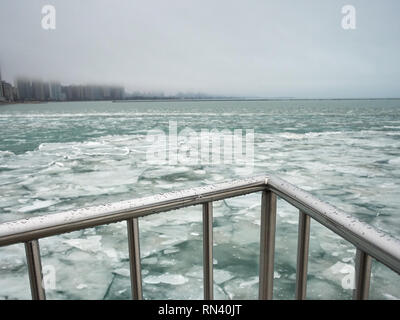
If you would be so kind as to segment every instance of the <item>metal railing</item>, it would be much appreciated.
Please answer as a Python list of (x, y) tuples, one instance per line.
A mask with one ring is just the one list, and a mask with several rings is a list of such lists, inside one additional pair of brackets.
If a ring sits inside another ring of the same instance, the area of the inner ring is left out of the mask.
[(400, 241), (320, 200), (276, 176), (254, 178), (195, 188), (182, 191), (166, 193), (143, 198), (81, 209), (0, 224), (0, 247), (25, 242), (25, 247), (32, 298), (40, 300), (45, 299), (39, 244), (39, 239), (69, 232), (125, 220), (127, 224), (129, 248), (132, 299), (142, 299), (142, 287), (138, 219), (148, 215), (195, 205), (203, 205), (203, 249), (204, 299), (213, 300), (213, 202), (224, 199), (262, 191), (261, 210), (259, 291), (259, 299), (273, 299), (273, 287), (277, 196), (299, 209), (299, 215), (296, 286), (295, 298), (301, 300), (306, 298), (307, 270), (309, 251), (310, 223), (311, 218), (317, 221), (357, 247), (355, 263), (355, 288), (353, 294), (353, 299), (368, 299), (372, 257), (400, 275)]

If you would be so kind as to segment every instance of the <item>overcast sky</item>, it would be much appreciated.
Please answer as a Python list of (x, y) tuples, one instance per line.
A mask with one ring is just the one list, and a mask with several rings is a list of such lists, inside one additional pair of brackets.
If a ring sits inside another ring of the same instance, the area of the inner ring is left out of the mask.
[[(239, 0), (78, 0), (0, 0), (0, 61), (3, 79), (10, 81), (21, 75), (41, 78), (45, 80), (58, 79), (63, 83), (99, 83), (122, 84), (127, 90), (162, 91), (166, 93), (185, 92), (201, 92), (218, 95), (309, 98), (322, 97), (400, 97), (400, 0), (394, 0), (323, 0)], [(42, 7), (50, 3), (56, 7), (56, 31), (46, 31), (41, 27)], [(344, 30), (341, 25), (343, 5), (352, 4), (356, 9), (356, 30)]]

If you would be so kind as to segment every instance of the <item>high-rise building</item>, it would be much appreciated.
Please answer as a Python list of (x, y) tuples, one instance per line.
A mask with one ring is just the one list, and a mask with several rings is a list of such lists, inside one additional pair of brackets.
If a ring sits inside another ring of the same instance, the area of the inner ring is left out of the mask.
[(38, 101), (44, 101), (45, 99), (45, 95), (44, 84), (42, 81), (38, 80), (34, 80), (33, 82), (32, 80), (32, 94), (34, 99)]
[(17, 86), (18, 95), (19, 99), (25, 101), (29, 100), (28, 101), (33, 99), (32, 90), (32, 84), (30, 80), (22, 78), (20, 78), (16, 80)]
[(71, 96), (72, 94), (71, 100), (77, 101), (84, 100), (82, 99), (83, 93), (83, 87), (78, 85), (74, 85), (72, 86), (71, 87)]
[(93, 100), (102, 100), (104, 98), (103, 93), (102, 87), (100, 86), (93, 86)]
[(13, 87), (11, 84), (1, 80), (0, 85), (2, 87), (4, 98), (6, 101), (13, 102), (14, 100), (14, 96)]
[(4, 99), (4, 95), (3, 88), (1, 84), (2, 84), (1, 69), (0, 70), (0, 101), (3, 101)]
[(105, 87), (102, 87), (103, 97), (103, 99), (107, 100), (111, 99), (111, 88), (107, 86), (103, 86)]
[(47, 82), (43, 82), (44, 98), (45, 102), (46, 101), (50, 100), (50, 84)]
[(111, 90), (111, 99), (116, 100), (122, 100), (124, 97), (124, 88), (122, 87), (112, 87)]
[(12, 89), (13, 93), (14, 101), (18, 101), (20, 100), (19, 97), (17, 88), (14, 86)]
[(93, 90), (92, 86), (88, 85), (85, 85), (83, 88), (83, 99), (86, 100), (94, 100), (93, 97)]
[(50, 88), (49, 95), (49, 99), (55, 101), (60, 101), (62, 96), (61, 88), (61, 84), (58, 82), (51, 82), (49, 88)]
[(62, 89), (63, 96), (64, 96), (66, 101), (71, 101), (73, 100), (72, 87), (73, 86), (63, 86)]

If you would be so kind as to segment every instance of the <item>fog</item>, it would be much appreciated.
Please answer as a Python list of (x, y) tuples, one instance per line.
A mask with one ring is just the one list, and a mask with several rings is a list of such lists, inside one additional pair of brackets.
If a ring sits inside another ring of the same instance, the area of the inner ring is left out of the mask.
[[(79, 0), (2, 0), (0, 6), (0, 64), (3, 79), (12, 82), (16, 77), (25, 76), (60, 81), (65, 84), (78, 83), (103, 83), (124, 85), (127, 91), (156, 91), (171, 94), (179, 92), (201, 92), (213, 95), (267, 97), (330, 98), (385, 97), (399, 97), (400, 79), (400, 18), (400, 2), (396, 0), (378, 0), (342, 2), (337, 0), (323, 1), (319, 0), (233, 1), (141, 0)], [(342, 6), (350, 4), (356, 8), (356, 30), (342, 29)], [(56, 8), (56, 30), (42, 29), (42, 7), (49, 4)]]

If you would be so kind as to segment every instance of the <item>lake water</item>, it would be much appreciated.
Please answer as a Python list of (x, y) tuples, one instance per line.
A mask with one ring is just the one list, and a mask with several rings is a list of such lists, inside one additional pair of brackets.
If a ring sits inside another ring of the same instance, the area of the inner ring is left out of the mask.
[[(310, 101), (245, 101), (129, 102), (123, 103), (101, 102), (82, 102), (12, 105), (0, 106), (0, 222), (53, 213), (82, 207), (128, 199), (251, 176), (275, 174), (368, 223), (398, 237), (400, 232), (400, 100), (314, 100)], [(49, 282), (47, 292), (48, 299), (130, 299), (130, 287), (126, 225), (122, 222), (40, 240), (44, 274), (55, 275), (55, 283)], [(140, 219), (142, 268), (144, 299), (202, 299), (202, 220), (201, 205), (160, 214)], [(256, 299), (258, 295), (258, 274), (260, 193), (214, 203), (214, 261), (215, 297), (219, 299)], [(187, 128), (199, 133), (203, 130), (220, 130), (254, 129), (254, 166), (237, 163), (196, 163), (156, 164), (148, 162), (149, 130), (158, 129), (168, 133), (171, 121), (176, 123), (178, 132)], [(312, 299), (351, 299), (352, 290), (344, 285), (353, 273), (355, 247), (313, 221), (311, 227), (309, 271), (307, 298)], [(275, 299), (294, 299), (298, 211), (279, 199), (278, 206), (274, 293)], [(0, 299), (22, 299), (30, 297), (29, 284), (23, 244), (0, 248)], [(377, 299), (400, 299), (400, 276), (374, 261), (370, 297)]]

